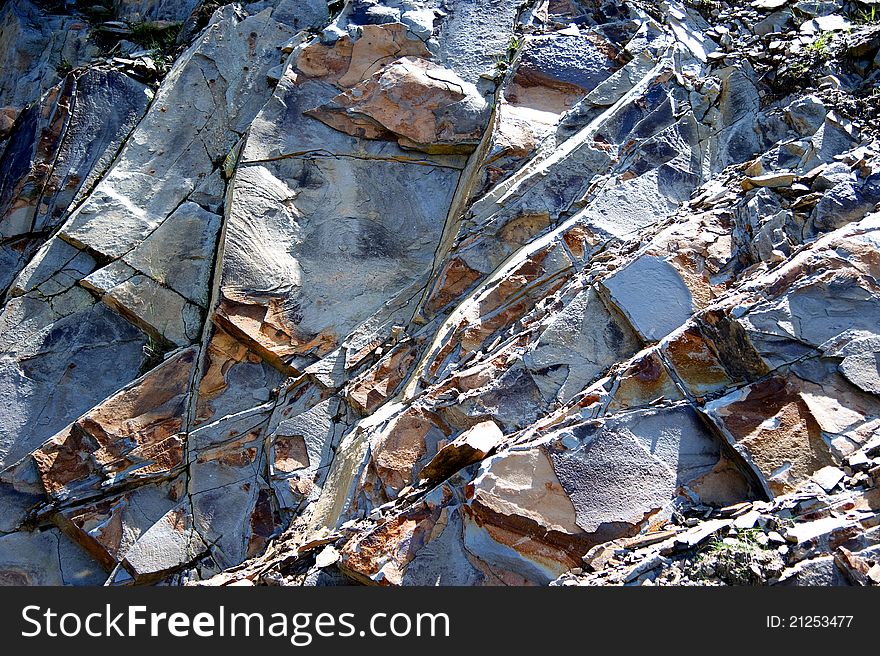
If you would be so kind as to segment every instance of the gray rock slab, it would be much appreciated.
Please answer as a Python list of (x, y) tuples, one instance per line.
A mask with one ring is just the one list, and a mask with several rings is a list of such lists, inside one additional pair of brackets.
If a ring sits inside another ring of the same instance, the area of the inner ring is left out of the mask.
[[(0, 432), (0, 462), (5, 466), (19, 459), (96, 404), (135, 378), (144, 359), (145, 335), (102, 304), (85, 307), (57, 320), (41, 321), (18, 330), (0, 329), (8, 337), (0, 339)], [(0, 317), (0, 325), (9, 320), (15, 321), (16, 308), (7, 305)], [(28, 313), (26, 309), (19, 318), (26, 318)]]
[(566, 371), (556, 395), (564, 402), (595, 379), (614, 363), (632, 355), (641, 347), (638, 336), (620, 316), (609, 311), (593, 287), (578, 294), (557, 314), (551, 319), (532, 350), (524, 355), (523, 361), (536, 378), (542, 377), (544, 371), (563, 367)]
[(107, 573), (102, 569), (82, 550), (56, 529), (50, 529), (41, 531), (12, 533), (0, 536), (0, 585), (22, 586), (77, 585), (102, 585), (107, 577)]
[(695, 311), (694, 302), (690, 291), (675, 268), (658, 256), (642, 255), (601, 282), (610, 298), (644, 339), (650, 341), (659, 340), (684, 323)]
[(278, 47), (293, 35), (293, 29), (271, 18), (271, 9), (241, 20), (230, 6), (221, 11), (200, 38), (179, 58), (159, 89), (148, 113), (135, 130), (111, 170), (61, 231), (65, 239), (113, 258), (120, 257), (151, 234), (223, 160), (272, 93), (264, 73), (277, 64)]
[(213, 267), (213, 257), (222, 218), (192, 202), (185, 202), (170, 215), (159, 227), (131, 252), (122, 258), (128, 265), (147, 275), (157, 282), (170, 288), (191, 302), (204, 307), (208, 306), (209, 282)]

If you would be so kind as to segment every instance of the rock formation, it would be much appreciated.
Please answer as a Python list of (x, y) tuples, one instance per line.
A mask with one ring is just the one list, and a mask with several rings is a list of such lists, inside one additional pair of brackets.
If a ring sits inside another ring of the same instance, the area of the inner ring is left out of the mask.
[(266, 0), (240, 4), (192, 0), (10, 0), (0, 12), (0, 582), (16, 584), (348, 584), (413, 585), (728, 584), (865, 585), (880, 583), (880, 60), (878, 2), (513, 0)]

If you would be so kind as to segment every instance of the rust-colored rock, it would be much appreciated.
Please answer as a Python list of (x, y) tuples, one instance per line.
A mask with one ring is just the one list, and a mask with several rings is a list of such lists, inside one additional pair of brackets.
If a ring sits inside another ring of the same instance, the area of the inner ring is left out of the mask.
[(136, 481), (168, 475), (183, 465), (184, 438), (181, 434), (184, 426), (188, 394), (196, 353), (194, 348), (183, 350), (163, 363), (136, 382), (80, 418), (33, 453), (44, 488), (54, 498), (65, 499), (72, 495), (95, 495), (102, 489)]
[(389, 64), (365, 81), (340, 94), (326, 104), (306, 112), (306, 114), (353, 136), (369, 139), (396, 139), (402, 147), (438, 153), (470, 152), (475, 148), (480, 138), (489, 108), (475, 87), (458, 77), (454, 72), (425, 60), (403, 57)]

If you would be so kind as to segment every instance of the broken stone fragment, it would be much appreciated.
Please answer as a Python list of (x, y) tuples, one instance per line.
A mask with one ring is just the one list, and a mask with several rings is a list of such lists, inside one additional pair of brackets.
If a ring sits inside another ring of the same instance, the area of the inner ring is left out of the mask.
[(768, 11), (776, 10), (788, 4), (790, 0), (752, 0), (751, 5), (757, 9)]
[(783, 530), (783, 536), (790, 542), (800, 545), (817, 541), (828, 541), (838, 534), (843, 534), (855, 525), (854, 521), (845, 517), (836, 517), (830, 516), (812, 521), (800, 523)]
[(734, 527), (739, 530), (747, 530), (753, 528), (760, 519), (762, 514), (756, 510), (752, 510), (735, 518), (733, 524)]
[(820, 469), (813, 474), (812, 480), (827, 492), (831, 492), (843, 479), (845, 475), (841, 469), (833, 466), (827, 466)]
[(829, 14), (831, 15), (818, 16), (801, 24), (800, 29), (801, 33), (809, 35), (819, 34), (827, 32), (844, 31), (852, 30), (852, 23), (844, 16), (837, 14)]
[(340, 558), (340, 554), (332, 545), (328, 545), (320, 552), (316, 558), (315, 565), (320, 568), (328, 567), (338, 562)]
[(0, 110), (0, 141), (4, 140), (10, 133), (15, 122), (21, 111), (20, 109), (13, 107), (2, 107)]
[(138, 540), (126, 551), (123, 564), (132, 575), (137, 583), (143, 583), (160, 578), (164, 574), (194, 560), (206, 551), (207, 546), (193, 527), (192, 520), (186, 507), (182, 506), (171, 510), (139, 536)]
[[(159, 341), (181, 346), (192, 343), (199, 336), (202, 322), (202, 310), (179, 294), (150, 276), (131, 268), (122, 260), (118, 260), (82, 279), (80, 284), (94, 293), (106, 304)], [(155, 275), (163, 277), (157, 268)], [(175, 264), (181, 263), (176, 259)]]
[(790, 187), (796, 178), (796, 174), (784, 172), (774, 172), (758, 176), (745, 178), (742, 184), (744, 190), (748, 190), (755, 187), (768, 187), (772, 188), (785, 187)]
[(798, 379), (790, 380), (774, 377), (727, 395), (706, 405), (706, 413), (717, 422), (734, 447), (750, 460), (762, 476), (769, 491), (776, 494), (790, 491), (820, 468), (835, 463), (821, 436), (819, 427), (798, 387)]
[(815, 134), (823, 124), (826, 118), (828, 111), (827, 107), (815, 96), (810, 95), (796, 99), (789, 105), (785, 109), (786, 118), (799, 133), (804, 136), (810, 136)]
[(212, 257), (215, 251), (218, 232), (220, 227), (220, 217), (204, 209), (193, 202), (184, 202), (150, 235), (137, 247), (122, 258), (128, 265), (145, 274), (157, 282), (170, 288), (189, 301), (203, 307), (208, 306)]
[(843, 358), (838, 367), (846, 379), (864, 391), (880, 395), (880, 337), (872, 336), (852, 340), (838, 352)]
[(402, 147), (433, 153), (470, 152), (476, 147), (488, 116), (489, 107), (474, 85), (464, 81), (452, 71), (425, 60), (403, 57), (386, 66), (367, 80), (338, 95), (328, 103), (304, 113), (350, 135), (371, 139), (396, 139)]
[(426, 479), (433, 482), (440, 482), (462, 468), (484, 459), (500, 442), (503, 438), (503, 433), (494, 421), (489, 420), (480, 423), (468, 429), (449, 443), (441, 448), (437, 453), (419, 473), (416, 479)]

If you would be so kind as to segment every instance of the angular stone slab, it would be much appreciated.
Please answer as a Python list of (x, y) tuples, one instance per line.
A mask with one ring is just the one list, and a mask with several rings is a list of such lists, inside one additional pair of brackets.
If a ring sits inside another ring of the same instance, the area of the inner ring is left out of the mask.
[(674, 267), (660, 257), (643, 255), (602, 281), (602, 285), (607, 292), (610, 299), (629, 320), (633, 327), (646, 341), (658, 341), (687, 321), (695, 311), (694, 302), (690, 291)]
[[(62, 317), (34, 315), (46, 311), (46, 304), (17, 299), (5, 307), (0, 317), (0, 392), (0, 462), (7, 466), (18, 460), (86, 411), (137, 377), (144, 355), (145, 336), (126, 321), (101, 304), (92, 305), (85, 300), (85, 305)], [(113, 362), (114, 366), (108, 369), (106, 362)]]
[(42, 531), (10, 533), (0, 536), (0, 585), (9, 586), (25, 586), (102, 585), (107, 577), (107, 573), (89, 558), (87, 554), (56, 529)]
[(91, 410), (32, 453), (46, 491), (52, 499), (62, 501), (81, 496), (90, 496), (111, 487), (168, 475), (184, 465), (183, 439), (181, 433), (185, 432), (186, 401), (196, 354), (195, 349), (186, 349), (173, 356), (125, 389)]
[[(430, 265), (458, 175), (456, 170), (346, 157), (290, 158), (260, 166), (245, 166), (237, 172), (227, 230), (218, 319), (224, 329), (276, 362), (300, 368), (337, 347), (344, 336), (382, 307), (386, 300), (413, 283)], [(381, 194), (358, 194), (377, 185), (386, 191)], [(428, 180), (431, 185), (416, 187), (419, 182)]]
[(192, 202), (185, 202), (178, 208), (150, 235), (139, 246), (123, 257), (123, 261), (135, 269), (147, 275), (159, 283), (170, 288), (189, 301), (202, 307), (207, 307), (209, 299), (209, 282), (213, 267), (213, 257), (222, 218)]

